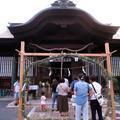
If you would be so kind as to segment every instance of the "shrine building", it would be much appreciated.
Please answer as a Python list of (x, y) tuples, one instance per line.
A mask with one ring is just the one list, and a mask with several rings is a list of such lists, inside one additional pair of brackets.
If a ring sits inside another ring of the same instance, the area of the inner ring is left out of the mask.
[[(111, 59), (112, 69), (112, 76), (119, 78), (120, 76), (120, 56), (119, 58), (120, 50), (120, 35), (118, 39), (114, 36), (118, 36), (119, 26), (112, 26), (107, 24), (103, 24), (99, 22), (88, 13), (81, 9), (77, 8), (75, 4), (71, 1), (67, 0), (57, 0), (48, 8), (43, 10), (38, 13), (25, 23), (10, 23), (7, 27), (7, 31), (0, 35), (0, 90), (5, 89), (12, 89), (13, 84), (15, 80), (19, 77), (20, 71), (20, 57), (18, 52), (20, 49), (21, 41), (25, 41), (25, 51), (27, 52), (40, 53), (64, 52), (92, 53), (105, 53), (105, 43), (109, 43), (110, 47), (110, 51), (113, 52)], [(52, 79), (53, 78), (60, 74), (61, 61), (58, 57), (57, 59), (50, 60), (47, 65), (40, 66), (36, 65), (30, 68), (29, 72), (27, 77), (31, 80), (33, 84), (39, 84), (40, 81), (46, 81), (51, 79), (49, 75), (50, 69), (53, 73)], [(69, 71), (71, 76), (69, 79), (71, 80), (73, 76), (78, 74), (82, 66), (89, 66), (85, 68), (88, 76), (94, 73), (100, 80), (102, 76), (102, 73), (98, 65), (94, 64), (88, 64), (88, 62), (83, 61), (73, 57), (65, 57), (63, 60), (63, 67), (65, 75), (67, 75)], [(30, 56), (25, 58), (25, 69), (33, 62), (45, 58), (45, 56), (37, 57)], [(104, 60), (101, 56), (100, 61)]]

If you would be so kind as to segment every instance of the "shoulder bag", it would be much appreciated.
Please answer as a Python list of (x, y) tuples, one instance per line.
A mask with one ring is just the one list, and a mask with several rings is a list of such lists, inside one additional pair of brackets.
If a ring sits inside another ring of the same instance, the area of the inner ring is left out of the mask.
[(100, 106), (102, 106), (103, 105), (105, 101), (102, 94), (101, 93), (97, 93), (97, 92), (93, 84), (91, 83), (92, 86), (94, 90), (96, 98)]

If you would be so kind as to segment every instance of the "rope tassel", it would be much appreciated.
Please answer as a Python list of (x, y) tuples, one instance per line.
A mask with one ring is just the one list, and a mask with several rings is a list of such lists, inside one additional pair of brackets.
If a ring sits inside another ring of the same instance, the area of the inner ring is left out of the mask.
[(82, 66), (82, 70), (85, 75), (87, 75), (86, 70), (85, 72), (84, 66)]
[(71, 74), (70, 69), (68, 67), (68, 78)]
[(49, 78), (52, 74), (52, 70), (53, 69), (49, 68), (50, 69), (49, 74)]

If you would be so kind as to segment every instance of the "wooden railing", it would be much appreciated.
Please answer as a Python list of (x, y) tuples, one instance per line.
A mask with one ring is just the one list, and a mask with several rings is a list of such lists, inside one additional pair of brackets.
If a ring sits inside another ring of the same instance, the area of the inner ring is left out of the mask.
[(13, 61), (13, 57), (0, 57), (0, 76), (3, 76), (7, 77), (12, 76), (12, 69)]

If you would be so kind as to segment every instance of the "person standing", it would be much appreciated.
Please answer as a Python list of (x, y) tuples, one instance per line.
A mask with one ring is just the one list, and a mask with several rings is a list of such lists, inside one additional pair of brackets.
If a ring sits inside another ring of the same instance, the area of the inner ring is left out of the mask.
[(85, 83), (84, 76), (85, 78), (84, 74), (80, 74), (78, 80), (79, 81), (75, 83), (74, 88), (74, 93), (76, 96), (76, 100), (75, 115), (75, 120), (80, 120), (81, 118), (81, 114), (82, 112), (83, 120), (88, 120), (88, 95), (90, 95), (91, 97), (92, 93), (92, 89), (86, 81)]
[(90, 84), (93, 90), (93, 94), (90, 98), (90, 103), (92, 115), (92, 120), (96, 120), (96, 112), (97, 112), (99, 119), (99, 120), (103, 120), (102, 111), (102, 106), (100, 106), (95, 95), (95, 90), (96, 92), (101, 94), (101, 89), (102, 89), (101, 85), (97, 82), (96, 83), (96, 78), (93, 74), (91, 77), (90, 75), (90, 80), (91, 84)]
[[(56, 110), (55, 109), (55, 103), (57, 100), (57, 98), (58, 94), (56, 90), (58, 83), (59, 82), (55, 79), (53, 79), (52, 88), (52, 111)], [(57, 109), (58, 109), (58, 108), (57, 107)]]
[(15, 105), (17, 106), (19, 103), (20, 91), (20, 84), (18, 79), (14, 84), (14, 93)]
[(68, 112), (69, 108), (68, 103), (68, 96), (69, 88), (67, 84), (65, 82), (63, 77), (62, 79), (61, 77), (60, 82), (57, 87), (56, 91), (58, 92), (58, 96), (57, 100), (58, 104), (57, 102), (58, 106), (58, 109), (60, 113), (61, 116), (68, 116)]

